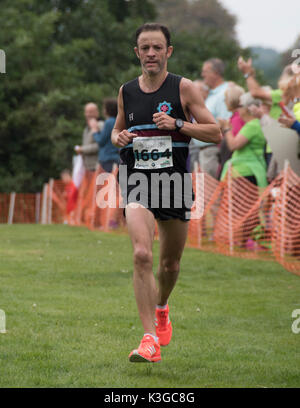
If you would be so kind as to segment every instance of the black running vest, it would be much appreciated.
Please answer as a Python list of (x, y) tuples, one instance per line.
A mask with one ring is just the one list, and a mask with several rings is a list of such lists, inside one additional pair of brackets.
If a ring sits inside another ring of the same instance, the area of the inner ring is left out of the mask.
[[(164, 112), (174, 118), (179, 118), (187, 122), (180, 100), (180, 85), (181, 77), (171, 73), (169, 73), (161, 86), (157, 91), (149, 93), (144, 92), (140, 89), (138, 77), (137, 78), (123, 85), (123, 96), (124, 110), (126, 121), (126, 127), (129, 132), (134, 133), (142, 137), (150, 137), (170, 135), (172, 140), (173, 167), (164, 169), (168, 173), (178, 172), (183, 173), (187, 173), (186, 164), (188, 155), (190, 138), (179, 131), (173, 130), (159, 130), (153, 121), (153, 114), (159, 112)], [(131, 143), (120, 151), (121, 163), (127, 165), (128, 171), (138, 171), (134, 169), (135, 157)]]

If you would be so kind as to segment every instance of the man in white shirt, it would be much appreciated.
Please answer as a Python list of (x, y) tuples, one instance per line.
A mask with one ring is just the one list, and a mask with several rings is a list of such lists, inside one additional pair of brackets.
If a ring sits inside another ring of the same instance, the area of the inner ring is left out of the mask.
[[(229, 83), (224, 81), (225, 64), (221, 59), (213, 58), (204, 62), (202, 70), (202, 76), (205, 83), (210, 89), (208, 96), (205, 101), (205, 105), (212, 114), (216, 120), (221, 119), (229, 119), (231, 115), (226, 106), (225, 101), (225, 93)], [(200, 146), (200, 151), (199, 158), (201, 170), (215, 178), (218, 176), (219, 158), (219, 147), (214, 144), (197, 141), (193, 141)]]
[(82, 146), (75, 146), (74, 150), (78, 154), (82, 154), (83, 163), (86, 170), (91, 171), (95, 171), (98, 161), (98, 152), (99, 148), (98, 143), (95, 142), (93, 136), (93, 130), (89, 126), (89, 122), (91, 119), (95, 119), (98, 121), (98, 125), (100, 130), (103, 128), (104, 122), (99, 120), (99, 113), (98, 106), (94, 103), (90, 102), (85, 105), (84, 109), (84, 113), (86, 124), (83, 132), (82, 139)]

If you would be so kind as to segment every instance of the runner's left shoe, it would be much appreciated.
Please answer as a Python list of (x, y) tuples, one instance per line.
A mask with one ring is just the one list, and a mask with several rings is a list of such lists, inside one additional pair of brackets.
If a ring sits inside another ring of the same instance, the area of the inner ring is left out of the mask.
[(167, 304), (167, 308), (164, 310), (157, 308), (155, 313), (156, 315), (155, 323), (156, 329), (156, 335), (159, 339), (161, 347), (162, 346), (166, 346), (170, 343), (172, 335), (172, 326), (171, 322), (169, 318), (169, 307)]

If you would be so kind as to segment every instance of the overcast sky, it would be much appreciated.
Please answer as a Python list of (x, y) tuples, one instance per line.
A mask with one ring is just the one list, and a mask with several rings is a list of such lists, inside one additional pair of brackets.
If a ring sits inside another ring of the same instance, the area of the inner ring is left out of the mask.
[(219, 0), (231, 13), (237, 16), (238, 22), (236, 29), (239, 41), (243, 47), (259, 45), (265, 47), (271, 47), (281, 52), (286, 50), (294, 44), (300, 32), (300, 0)]

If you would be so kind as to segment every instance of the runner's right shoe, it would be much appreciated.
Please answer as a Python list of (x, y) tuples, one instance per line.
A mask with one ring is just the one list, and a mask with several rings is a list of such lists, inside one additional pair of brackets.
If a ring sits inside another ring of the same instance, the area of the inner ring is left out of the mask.
[(143, 338), (138, 349), (132, 351), (129, 356), (129, 361), (132, 362), (140, 362), (144, 363), (157, 362), (161, 361), (160, 344), (155, 342), (154, 338), (149, 335), (147, 335), (143, 337)]

